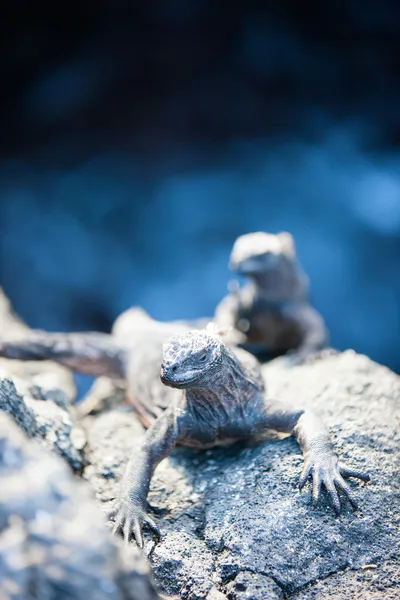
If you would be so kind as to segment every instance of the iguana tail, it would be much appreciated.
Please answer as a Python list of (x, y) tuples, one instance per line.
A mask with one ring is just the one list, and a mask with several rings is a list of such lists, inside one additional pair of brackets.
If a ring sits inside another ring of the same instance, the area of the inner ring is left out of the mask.
[(77, 372), (95, 376), (105, 375), (112, 378), (124, 378), (125, 351), (111, 335), (107, 334), (91, 332), (73, 333), (50, 333), (37, 330), (33, 330), (7, 340), (0, 337), (0, 356), (6, 358), (27, 361), (36, 361), (51, 360), (61, 364)]

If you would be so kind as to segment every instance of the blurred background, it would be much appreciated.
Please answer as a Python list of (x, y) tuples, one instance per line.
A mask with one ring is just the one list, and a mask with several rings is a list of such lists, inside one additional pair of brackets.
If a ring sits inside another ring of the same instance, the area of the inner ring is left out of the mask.
[(269, 8), (261, 1), (222, 2), (215, 0), (71, 1), (63, 5), (6, 1), (2, 3), (0, 78), (0, 282), (20, 315), (33, 327), (54, 330), (109, 330), (115, 317), (132, 304), (140, 304), (156, 318), (163, 320), (210, 315), (227, 290), (229, 252), (237, 235), (256, 230), (289, 230), (295, 237), (300, 260), (310, 276), (313, 302), (326, 318), (335, 348), (351, 347), (400, 372), (400, 5), (399, 1), (339, 0), (333, 3), (282, 1)]

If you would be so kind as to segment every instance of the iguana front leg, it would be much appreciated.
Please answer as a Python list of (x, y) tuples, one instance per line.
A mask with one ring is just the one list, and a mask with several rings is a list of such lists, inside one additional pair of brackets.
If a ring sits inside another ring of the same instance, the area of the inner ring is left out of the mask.
[(312, 411), (294, 411), (282, 402), (276, 401), (269, 401), (266, 406), (267, 410), (263, 424), (267, 428), (282, 432), (291, 433), (297, 440), (302, 450), (305, 462), (299, 481), (299, 488), (303, 488), (308, 478), (312, 477), (312, 497), (314, 505), (318, 502), (322, 485), (326, 488), (336, 513), (340, 512), (341, 506), (338, 491), (342, 491), (345, 495), (355, 510), (357, 506), (357, 501), (354, 494), (344, 477), (354, 477), (368, 482), (370, 478), (367, 473), (344, 466), (339, 460), (324, 424)]
[(121, 485), (119, 497), (115, 509), (108, 515), (114, 522), (114, 532), (122, 534), (127, 543), (133, 535), (139, 547), (143, 547), (142, 527), (144, 523), (158, 536), (159, 531), (155, 523), (148, 515), (146, 509), (147, 499), (151, 478), (156, 467), (171, 451), (178, 440), (179, 434), (179, 429), (174, 407), (170, 407), (159, 417), (147, 431), (140, 448), (131, 458), (126, 469)]
[(284, 314), (297, 322), (301, 330), (302, 336), (301, 344), (295, 349), (288, 352), (291, 364), (301, 364), (310, 356), (326, 347), (328, 342), (328, 334), (326, 326), (322, 317), (313, 307), (307, 304), (302, 304), (299, 306), (298, 304), (284, 308)]

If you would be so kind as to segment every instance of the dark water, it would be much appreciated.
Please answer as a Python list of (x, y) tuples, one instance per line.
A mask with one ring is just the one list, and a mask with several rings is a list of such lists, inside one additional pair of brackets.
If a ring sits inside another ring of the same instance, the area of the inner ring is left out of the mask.
[(400, 372), (399, 338), (400, 326), (400, 91), (397, 58), (400, 54), (400, 10), (397, 3), (380, 3), (379, 11), (369, 3), (339, 3), (324, 14), (312, 3), (305, 3), (315, 11), (307, 21), (289, 1), (271, 13), (252, 1), (240, 7), (190, 1), (138, 4), (138, 12), (107, 9), (106, 4), (71, 5), (62, 27), (54, 12), (40, 5), (23, 20), (9, 4), (9, 23), (4, 27), (3, 86), (0, 152), (0, 281), (21, 315), (33, 326), (52, 330), (109, 329), (115, 316), (132, 304), (140, 304), (159, 320), (209, 315), (227, 290), (229, 251), (236, 236), (253, 230), (290, 230), (295, 237), (299, 256), (310, 277), (313, 301), (326, 318), (334, 347), (353, 347)]

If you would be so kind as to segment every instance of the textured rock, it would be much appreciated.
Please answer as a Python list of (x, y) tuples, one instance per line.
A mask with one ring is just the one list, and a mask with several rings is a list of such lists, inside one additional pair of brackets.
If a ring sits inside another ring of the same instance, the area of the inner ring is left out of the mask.
[(227, 587), (229, 600), (257, 600), (261, 599), (270, 600), (278, 600), (284, 597), (283, 593), (276, 583), (269, 578), (262, 575), (246, 571), (241, 571), (234, 580)]
[[(348, 465), (369, 470), (372, 481), (366, 485), (353, 480), (351, 484), (359, 500), (360, 510), (354, 514), (346, 505), (340, 517), (336, 518), (326, 496), (316, 509), (311, 506), (309, 489), (301, 493), (296, 488), (302, 464), (301, 452), (293, 438), (257, 444), (238, 444), (202, 452), (179, 448), (156, 469), (149, 496), (152, 512), (164, 535), (158, 544), (148, 538), (146, 550), (150, 557), (159, 587), (163, 592), (194, 600), (204, 598), (218, 591), (230, 599), (273, 598), (310, 593), (319, 586), (318, 598), (330, 598), (329, 583), (335, 577), (344, 583), (356, 574), (368, 576), (362, 569), (367, 564), (385, 564), (399, 546), (400, 504), (400, 488), (398, 463), (400, 379), (389, 370), (349, 350), (342, 354), (327, 356), (310, 364), (288, 369), (280, 359), (264, 368), (270, 395), (290, 401), (294, 404), (316, 409), (330, 428), (336, 447)], [(118, 481), (130, 453), (144, 432), (127, 406), (87, 419), (92, 464), (85, 471), (86, 477), (93, 483), (99, 500), (110, 508), (117, 493)]]
[[(0, 358), (0, 410), (9, 413), (17, 424), (28, 436), (39, 440), (67, 460), (71, 467), (77, 472), (82, 472), (86, 462), (85, 446), (86, 438), (84, 430), (79, 426), (75, 417), (75, 411), (71, 403), (76, 393), (73, 377), (69, 370), (51, 361), (35, 362), (24, 362), (17, 360), (9, 360)], [(9, 338), (25, 335), (28, 328), (13, 311), (9, 301), (0, 288), (0, 336), (5, 335)]]
[(77, 480), (62, 460), (30, 440), (18, 429), (9, 416), (0, 413), (0, 597), (5, 600), (88, 600), (156, 600), (157, 595), (149, 581), (148, 570), (137, 549), (125, 547), (110, 535), (103, 515), (95, 504), (90, 488), (84, 482)]
[[(67, 460), (74, 471), (81, 473), (86, 463), (86, 435), (83, 429), (75, 420), (73, 407), (69, 403), (67, 398), (62, 389), (46, 390), (38, 386), (30, 387), (28, 379), (6, 379), (0, 379), (0, 410), (10, 414), (19, 427), (30, 437), (38, 440)], [(23, 394), (17, 392), (16, 385), (20, 391), (24, 390)]]
[(398, 600), (400, 596), (400, 555), (396, 555), (391, 560), (383, 562), (381, 561), (376, 565), (371, 565), (364, 569), (355, 571), (347, 570), (336, 574), (301, 591), (292, 597), (297, 600)]
[(214, 587), (209, 591), (206, 600), (227, 600), (227, 596), (224, 594), (220, 592)]

